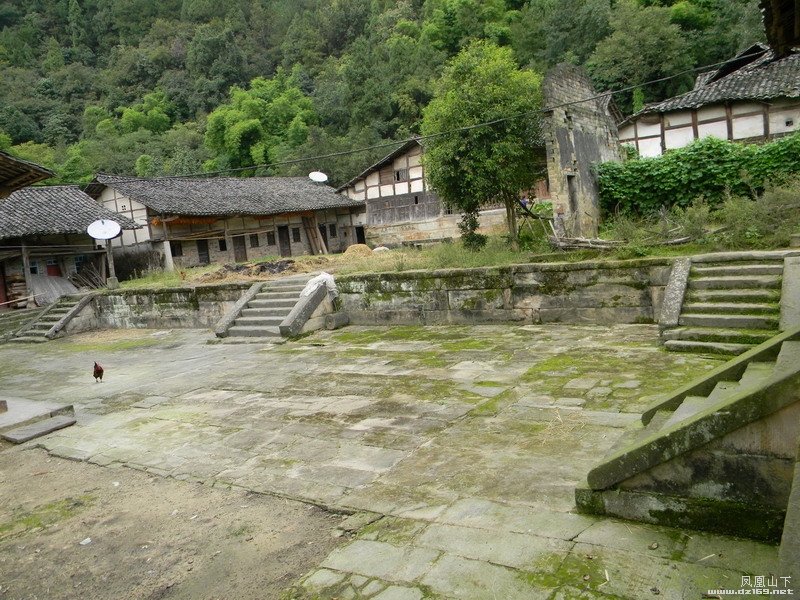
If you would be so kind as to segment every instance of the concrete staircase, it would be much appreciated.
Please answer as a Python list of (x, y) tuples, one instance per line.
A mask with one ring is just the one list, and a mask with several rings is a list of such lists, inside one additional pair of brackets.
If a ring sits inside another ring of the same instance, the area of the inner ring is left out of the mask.
[(74, 296), (62, 296), (59, 300), (49, 305), (35, 315), (30, 321), (17, 331), (16, 335), (9, 340), (10, 342), (27, 343), (40, 343), (49, 341), (47, 334), (69, 313), (81, 302), (82, 298)]
[(711, 256), (693, 258), (686, 291), (677, 327), (666, 329), (661, 333), (665, 349), (672, 351), (700, 352), (727, 355), (738, 355), (767, 340), (778, 331), (780, 324), (780, 305), (782, 280), (784, 264), (782, 256), (757, 256), (750, 260), (722, 260)]
[(793, 485), (800, 486), (794, 475), (800, 437), (800, 326), (778, 335), (653, 403), (642, 415), (641, 422), (628, 429), (611, 449), (603, 461), (588, 473), (585, 486), (576, 489), (576, 503), (582, 512), (610, 515), (664, 525), (693, 528), (772, 541), (780, 539)]
[(281, 278), (265, 283), (257, 294), (246, 304), (227, 332), (227, 337), (232, 341), (245, 341), (249, 338), (281, 338), (280, 325), (289, 314), (296, 304), (310, 276), (304, 275)]
[(17, 397), (0, 400), (0, 439), (17, 444), (23, 443), (75, 424), (74, 410), (72, 405), (63, 405), (46, 401), (34, 401)]

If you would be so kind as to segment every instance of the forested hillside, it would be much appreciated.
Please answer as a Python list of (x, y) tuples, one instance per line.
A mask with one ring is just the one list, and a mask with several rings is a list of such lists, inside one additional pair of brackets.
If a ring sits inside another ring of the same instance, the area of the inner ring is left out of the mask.
[[(317, 168), (329, 172), (333, 184), (342, 183), (394, 148), (387, 146), (352, 154), (348, 150), (372, 147), (406, 138), (419, 131), (422, 108), (430, 101), (445, 63), (470, 42), (481, 38), (512, 49), (520, 68), (542, 72), (564, 60), (587, 67), (598, 90), (619, 90), (724, 60), (764, 37), (757, 0), (44, 0), (6, 0), (0, 7), (0, 148), (58, 171), (60, 177), (50, 183), (89, 181), (94, 172), (147, 176), (195, 173), (276, 163), (283, 165), (267, 169), (234, 171), (243, 174), (301, 174)], [(627, 114), (642, 103), (691, 89), (693, 74), (619, 94), (618, 103)], [(311, 162), (292, 162), (303, 157), (339, 155)]]

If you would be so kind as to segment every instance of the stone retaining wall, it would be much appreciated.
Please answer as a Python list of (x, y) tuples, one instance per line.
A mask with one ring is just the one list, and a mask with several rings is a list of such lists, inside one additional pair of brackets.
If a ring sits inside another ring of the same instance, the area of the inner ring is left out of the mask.
[[(657, 322), (672, 262), (663, 258), (628, 261), (581, 263), (531, 264), (485, 268), (347, 275), (336, 278), (342, 313), (349, 317), (350, 324), (429, 324), (506, 322), (529, 323), (650, 323)], [(97, 294), (89, 305), (66, 326), (65, 333), (102, 328), (213, 328), (252, 284), (243, 283), (154, 290), (114, 290)]]
[(115, 290), (97, 294), (89, 305), (67, 325), (65, 332), (70, 333), (92, 329), (105, 328), (213, 328), (247, 290), (251, 283), (237, 284), (205, 285), (188, 288), (173, 288), (148, 291), (144, 290)]
[(643, 259), (642, 260), (581, 263), (532, 264), (476, 269), (459, 269), (355, 275), (336, 277), (343, 312), (349, 315), (351, 324), (428, 324), (506, 322), (533, 323), (652, 323), (657, 321), (671, 267), (671, 259)]

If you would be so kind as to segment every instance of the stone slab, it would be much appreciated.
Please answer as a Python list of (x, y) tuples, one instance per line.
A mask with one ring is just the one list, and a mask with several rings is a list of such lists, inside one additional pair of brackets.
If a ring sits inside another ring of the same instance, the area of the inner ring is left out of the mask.
[(4, 432), (0, 436), (7, 441), (20, 444), (75, 424), (77, 420), (72, 417), (60, 416), (56, 416), (50, 418)]
[(6, 403), (7, 411), (0, 410), (0, 432), (6, 431), (12, 429), (46, 418), (62, 413), (72, 413), (73, 409), (72, 405), (68, 405), (47, 401), (33, 400), (24, 398), (5, 396), (1, 401)]

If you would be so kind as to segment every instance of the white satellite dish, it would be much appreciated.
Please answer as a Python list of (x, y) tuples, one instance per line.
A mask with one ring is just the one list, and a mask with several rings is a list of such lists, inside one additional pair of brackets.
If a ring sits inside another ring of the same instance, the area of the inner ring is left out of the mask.
[(121, 226), (115, 221), (104, 219), (103, 219), (92, 222), (87, 228), (87, 232), (92, 238), (100, 240), (108, 240), (117, 236), (121, 230)]
[(313, 171), (308, 175), (311, 180), (317, 183), (323, 183), (327, 181), (329, 177), (325, 173), (318, 171)]

